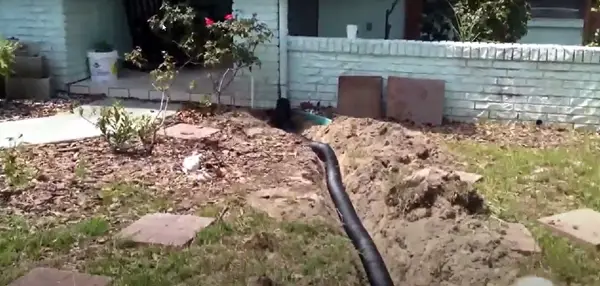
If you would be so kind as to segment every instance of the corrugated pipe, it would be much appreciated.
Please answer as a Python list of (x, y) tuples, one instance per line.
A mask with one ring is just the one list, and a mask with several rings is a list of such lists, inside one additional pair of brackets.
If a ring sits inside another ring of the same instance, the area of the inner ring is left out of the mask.
[(338, 161), (334, 151), (328, 144), (313, 141), (308, 144), (314, 153), (316, 153), (320, 160), (324, 162), (326, 171), (326, 180), (329, 193), (337, 211), (340, 220), (346, 233), (352, 242), (359, 255), (368, 279), (371, 286), (392, 286), (394, 285), (386, 266), (377, 248), (369, 234), (363, 225), (355, 210), (342, 182), (342, 179)]

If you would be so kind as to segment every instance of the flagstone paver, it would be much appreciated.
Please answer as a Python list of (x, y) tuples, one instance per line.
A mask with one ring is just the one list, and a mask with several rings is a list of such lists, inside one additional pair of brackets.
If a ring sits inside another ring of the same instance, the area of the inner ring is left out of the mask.
[(86, 274), (50, 268), (35, 268), (25, 275), (9, 284), (8, 286), (80, 286), (106, 286), (110, 284), (112, 280), (110, 277)]
[(597, 248), (600, 248), (600, 213), (591, 209), (581, 209), (542, 218), (538, 219), (543, 225), (558, 235), (572, 239), (585, 244), (591, 245)]
[(220, 130), (215, 128), (209, 127), (205, 127), (194, 125), (182, 123), (170, 127), (165, 130), (167, 136), (182, 139), (202, 139), (207, 138), (219, 132)]
[(128, 240), (139, 243), (148, 244), (154, 244), (179, 247), (188, 244), (195, 236), (199, 231), (208, 226), (214, 221), (214, 218), (202, 217), (190, 215), (179, 215), (163, 213), (155, 213), (146, 215), (124, 229), (117, 235), (119, 238)]

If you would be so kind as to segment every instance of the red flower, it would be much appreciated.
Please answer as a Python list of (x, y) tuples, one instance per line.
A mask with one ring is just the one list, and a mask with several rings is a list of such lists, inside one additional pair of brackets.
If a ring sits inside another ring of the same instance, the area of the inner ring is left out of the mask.
[(210, 26), (214, 24), (214, 21), (211, 19), (207, 17), (205, 17), (204, 20), (205, 20), (205, 24), (206, 26)]
[(229, 14), (225, 15), (224, 19), (227, 20), (233, 20), (233, 18), (234, 18), (232, 14)]

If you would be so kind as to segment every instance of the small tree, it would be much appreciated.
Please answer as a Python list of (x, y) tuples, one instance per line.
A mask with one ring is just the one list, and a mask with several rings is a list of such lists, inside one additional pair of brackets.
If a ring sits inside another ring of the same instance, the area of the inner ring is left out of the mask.
[(530, 7), (526, 0), (498, 0), (494, 1), (466, 0), (428, 0), (424, 14), (423, 25), (424, 40), (447, 40), (477, 42), (477, 41), (511, 43), (516, 42), (527, 33), (527, 24), (530, 19)]
[[(221, 104), (221, 97), (223, 93), (242, 70), (261, 66), (260, 60), (255, 53), (257, 47), (271, 41), (272, 33), (265, 23), (260, 22), (254, 13), (251, 18), (244, 18), (236, 17), (231, 14), (225, 16), (224, 21), (215, 21), (209, 18), (204, 18), (204, 27), (198, 29), (195, 12), (191, 7), (184, 5), (174, 5), (164, 2), (161, 7), (158, 14), (149, 19), (150, 28), (158, 35), (164, 38), (172, 37), (173, 31), (183, 31), (183, 35), (178, 39), (171, 39), (185, 54), (188, 59), (178, 68), (180, 69), (189, 64), (202, 64), (208, 68), (208, 75), (212, 83), (212, 89), (219, 105)], [(145, 61), (142, 56), (142, 51), (138, 48), (135, 53), (130, 54), (127, 59), (132, 62), (139, 65)], [(164, 78), (164, 72), (156, 69), (153, 73), (154, 80)], [(213, 69), (227, 62), (233, 66), (222, 70)], [(209, 39), (202, 43), (201, 34), (207, 35)], [(196, 81), (191, 81), (190, 90), (196, 87)], [(171, 84), (178, 71), (168, 80)], [(168, 64), (162, 63), (166, 66), (172, 66), (171, 62)], [(169, 89), (170, 85), (166, 85), (165, 90)]]
[[(247, 19), (227, 15), (223, 21), (215, 21), (205, 17), (203, 30), (198, 30), (196, 24), (196, 14), (191, 7), (183, 5), (174, 5), (164, 2), (161, 7), (158, 14), (149, 19), (150, 28), (162, 38), (169, 38), (176, 31), (183, 32), (183, 36), (179, 39), (171, 39), (185, 54), (187, 59), (178, 67), (174, 58), (163, 50), (163, 62), (154, 70), (150, 73), (153, 87), (162, 93), (159, 113), (154, 116), (131, 117), (120, 104), (101, 109), (99, 117), (94, 124), (100, 129), (105, 139), (115, 151), (122, 151), (129, 150), (135, 141), (141, 143), (145, 152), (151, 153), (156, 142), (156, 134), (163, 127), (165, 119), (165, 113), (170, 100), (170, 90), (180, 70), (190, 64), (202, 64), (207, 67), (212, 68), (229, 61), (233, 66), (222, 71), (208, 70), (208, 74), (212, 84), (213, 91), (219, 105), (221, 104), (221, 95), (241, 71), (245, 69), (251, 69), (256, 66), (260, 67), (261, 63), (255, 52), (257, 47), (269, 41), (273, 34), (264, 23), (259, 22), (255, 14)], [(147, 63), (141, 48), (137, 47), (126, 55), (126, 60), (140, 67)], [(202, 44), (200, 35), (208, 31), (209, 40)], [(191, 81), (189, 89), (195, 88), (195, 81)]]

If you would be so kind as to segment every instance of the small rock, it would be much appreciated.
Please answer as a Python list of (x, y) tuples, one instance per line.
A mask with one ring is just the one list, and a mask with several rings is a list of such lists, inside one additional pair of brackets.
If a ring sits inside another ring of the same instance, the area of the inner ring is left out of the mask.
[(461, 181), (466, 182), (472, 184), (478, 182), (483, 179), (483, 176), (482, 176), (478, 174), (465, 172), (459, 171), (455, 171), (455, 172), (459, 177)]
[(202, 155), (200, 154), (194, 154), (185, 158), (184, 159), (182, 165), (182, 171), (186, 174), (188, 174), (199, 169), (202, 157)]
[(447, 172), (437, 168), (423, 168), (413, 173), (408, 177), (405, 180), (405, 182), (411, 185), (417, 185), (422, 182), (428, 179), (433, 178), (440, 178), (444, 177), (448, 174)]
[(245, 129), (244, 132), (248, 137), (254, 137), (263, 133), (265, 129), (257, 127), (253, 127), (251, 128)]
[(547, 279), (535, 276), (527, 276), (518, 279), (511, 285), (514, 286), (554, 286), (553, 282)]

